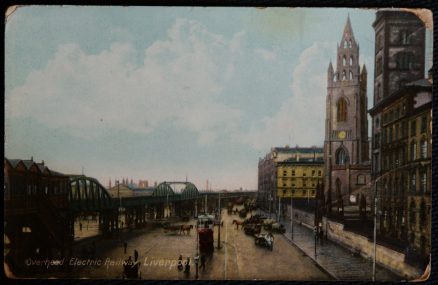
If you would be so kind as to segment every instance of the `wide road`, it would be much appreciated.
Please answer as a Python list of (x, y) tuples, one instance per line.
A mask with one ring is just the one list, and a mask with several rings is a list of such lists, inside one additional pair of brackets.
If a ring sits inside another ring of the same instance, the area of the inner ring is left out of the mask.
[[(273, 280), (329, 280), (330, 276), (315, 265), (313, 261), (292, 245), (280, 234), (274, 236), (275, 238), (273, 251), (254, 245), (254, 238), (245, 234), (243, 230), (237, 229), (232, 224), (232, 219), (243, 220), (236, 215), (227, 215), (226, 210), (222, 210), (222, 218), (225, 224), (221, 228), (221, 249), (217, 249), (217, 238), (218, 228), (215, 226), (215, 249), (213, 254), (207, 261), (205, 271), (199, 270), (199, 279), (241, 279), (252, 280), (256, 279)], [(101, 265), (74, 265), (74, 270), (70, 273), (77, 278), (121, 278), (123, 267), (120, 263), (130, 256), (134, 258), (134, 250), (138, 250), (140, 263), (141, 279), (195, 279), (195, 269), (193, 258), (196, 252), (196, 236), (194, 228), (188, 235), (167, 233), (161, 227), (153, 230), (135, 231), (128, 236), (106, 240), (96, 242), (97, 252), (93, 260), (99, 260)], [(177, 269), (176, 264), (180, 253), (185, 261), (188, 256), (191, 260), (191, 273), (187, 275)], [(126, 254), (124, 250), (123, 243), (125, 239), (128, 245)], [(184, 224), (195, 224), (195, 219)]]

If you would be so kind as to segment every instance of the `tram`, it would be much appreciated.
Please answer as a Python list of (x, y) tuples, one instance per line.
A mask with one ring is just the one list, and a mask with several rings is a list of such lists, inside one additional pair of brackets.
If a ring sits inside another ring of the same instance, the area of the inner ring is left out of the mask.
[(208, 214), (198, 215), (197, 226), (197, 231), (199, 239), (199, 247), (201, 252), (208, 252), (213, 251), (214, 247), (213, 246), (214, 238), (213, 240), (214, 224), (214, 216)]

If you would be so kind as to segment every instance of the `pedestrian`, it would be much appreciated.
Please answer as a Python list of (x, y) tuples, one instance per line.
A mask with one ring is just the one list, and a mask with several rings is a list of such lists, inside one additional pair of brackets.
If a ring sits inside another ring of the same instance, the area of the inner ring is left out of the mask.
[(179, 271), (183, 270), (183, 266), (182, 255), (180, 255), (178, 259), (178, 265), (177, 267)]
[(124, 248), (124, 252), (126, 255), (127, 249), (127, 243), (125, 240), (123, 244)]
[(185, 268), (184, 272), (187, 274), (191, 273), (190, 272), (190, 257), (187, 257), (186, 263), (185, 264)]
[(204, 254), (202, 254), (200, 260), (201, 264), (201, 268), (204, 272), (205, 270), (205, 268), (206, 258)]
[(137, 261), (138, 259), (138, 251), (136, 250), (134, 250), (134, 260)]

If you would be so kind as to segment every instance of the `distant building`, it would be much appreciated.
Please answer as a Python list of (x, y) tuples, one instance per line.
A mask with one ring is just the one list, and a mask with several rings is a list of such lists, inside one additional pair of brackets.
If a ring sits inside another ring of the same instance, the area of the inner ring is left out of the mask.
[(336, 70), (334, 70), (331, 61), (328, 68), (326, 107), (325, 136), (324, 148), (325, 174), (324, 186), (327, 200), (331, 205), (337, 204), (339, 212), (343, 215), (343, 207), (350, 204), (359, 205), (358, 196), (365, 197), (369, 203), (369, 193), (370, 173), (368, 127), (367, 112), (367, 72), (365, 64), (360, 71), (359, 58), (359, 45), (354, 36), (349, 16), (340, 42), (337, 49)]
[(277, 162), (277, 196), (283, 198), (315, 198), (317, 185), (323, 185), (323, 171), (324, 167), (323, 154), (323, 150), (321, 147), (320, 149), (316, 149), (313, 156), (302, 157), (304, 155), (298, 152), (286, 160)]
[(425, 28), (423, 22), (412, 13), (395, 11), (378, 11), (373, 25), (376, 37), (376, 51), (375, 55), (376, 69), (374, 84), (374, 106), (369, 112), (373, 120), (372, 167), (372, 176), (379, 181), (378, 186), (379, 209), (378, 226), (379, 235), (389, 240), (401, 250), (409, 248), (406, 258), (408, 261), (410, 256), (414, 256), (417, 263), (421, 263), (421, 259), (427, 259), (431, 245), (431, 146), (432, 130), (431, 126), (432, 90), (431, 79), (424, 79), (425, 53)]
[(310, 198), (314, 198), (316, 186), (323, 176), (323, 149), (316, 147), (298, 147), (292, 148), (288, 146), (284, 147), (274, 147), (264, 158), (260, 158), (258, 166), (258, 202), (266, 209), (276, 209), (279, 197)]
[(149, 186), (148, 184), (148, 180), (139, 180), (138, 185), (139, 188), (148, 188)]

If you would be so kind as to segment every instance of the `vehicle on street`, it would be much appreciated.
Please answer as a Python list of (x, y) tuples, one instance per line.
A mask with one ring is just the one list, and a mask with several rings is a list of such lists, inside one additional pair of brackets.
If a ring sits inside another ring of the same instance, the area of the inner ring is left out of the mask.
[(213, 246), (214, 216), (208, 214), (198, 215), (197, 226), (197, 231), (199, 239), (199, 247), (201, 252), (209, 252), (213, 251), (214, 247)]
[(255, 237), (255, 245), (266, 247), (272, 251), (273, 249), (274, 238), (272, 234), (270, 233), (266, 233), (268, 234), (257, 234), (253, 237)]
[(245, 234), (249, 235), (253, 235), (258, 234), (261, 232), (261, 224), (248, 224), (244, 226), (244, 230)]

